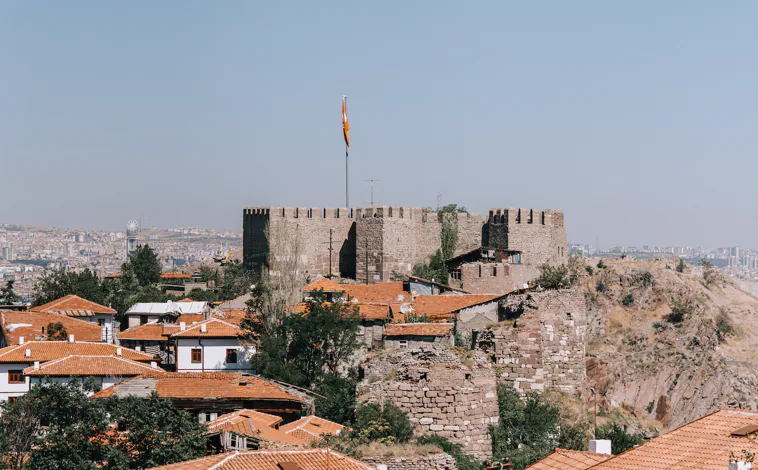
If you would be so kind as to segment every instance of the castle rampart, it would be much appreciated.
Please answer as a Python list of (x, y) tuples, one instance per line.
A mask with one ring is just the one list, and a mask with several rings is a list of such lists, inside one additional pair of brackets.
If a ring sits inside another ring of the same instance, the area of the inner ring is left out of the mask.
[[(409, 274), (414, 264), (425, 261), (441, 247), (442, 218), (437, 212), (428, 212), (419, 207), (393, 206), (357, 207), (356, 208), (258, 207), (245, 208), (243, 212), (244, 260), (247, 266), (256, 269), (268, 265), (272, 257), (282, 256), (280, 248), (271, 246), (266, 230), (276, 233), (287, 233), (290, 243), (297, 242), (297, 257), (304, 269), (311, 275), (327, 275), (331, 273), (372, 282), (389, 280), (392, 273)], [(523, 252), (522, 263), (536, 265), (547, 262), (565, 262), (566, 242), (562, 211), (531, 209), (491, 209), (485, 222), (480, 213), (446, 214), (442, 217), (457, 217), (458, 240), (455, 256), (483, 246)]]

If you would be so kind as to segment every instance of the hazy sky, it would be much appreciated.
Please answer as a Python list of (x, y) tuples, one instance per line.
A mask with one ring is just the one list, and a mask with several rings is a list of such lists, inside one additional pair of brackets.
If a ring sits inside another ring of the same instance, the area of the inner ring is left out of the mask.
[(26, 2), (0, 2), (0, 171), (3, 177), (0, 222), (123, 230), (127, 219), (144, 216), (145, 225), (241, 228), (242, 207), (256, 205), (335, 207), (344, 205), (344, 148), (341, 134), (340, 97), (347, 93), (353, 140), (350, 159), (352, 206), (369, 202), (369, 178), (378, 179), (375, 196), (381, 204), (435, 206), (438, 190), (444, 203), (454, 202), (482, 212), (493, 206), (564, 209), (569, 241), (602, 244), (758, 245), (754, 197), (757, 177), (758, 101), (758, 2), (637, 1), (633, 2), (405, 2)]

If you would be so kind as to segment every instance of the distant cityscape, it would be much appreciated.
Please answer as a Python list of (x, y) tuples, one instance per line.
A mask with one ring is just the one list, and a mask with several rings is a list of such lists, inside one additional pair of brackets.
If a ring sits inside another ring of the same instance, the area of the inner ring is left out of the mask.
[[(15, 290), (25, 302), (29, 301), (35, 285), (46, 272), (59, 269), (78, 271), (89, 269), (101, 278), (111, 274), (119, 273), (121, 265), (127, 259), (127, 232), (109, 231), (80, 230), (0, 224), (0, 244), (1, 250), (0, 271), (3, 281), (15, 280)], [(195, 269), (190, 265), (197, 263), (212, 263), (214, 255), (220, 252), (240, 250), (242, 246), (242, 231), (217, 230), (195, 227), (166, 228), (150, 227), (138, 231), (139, 242), (151, 245), (159, 256), (164, 271), (183, 271)]]

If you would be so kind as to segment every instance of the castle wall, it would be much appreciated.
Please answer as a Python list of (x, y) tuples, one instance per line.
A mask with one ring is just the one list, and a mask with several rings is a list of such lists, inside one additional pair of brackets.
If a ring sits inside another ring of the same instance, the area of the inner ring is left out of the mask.
[(571, 393), (581, 389), (586, 374), (585, 359), (586, 342), (585, 338), (587, 306), (583, 294), (575, 289), (510, 296), (502, 306), (507, 313), (518, 318), (505, 320), (497, 327), (478, 332), (476, 348), (494, 356), (501, 381), (508, 383), (521, 393), (552, 388)]
[(523, 208), (519, 209), (508, 208), (506, 209), (491, 209), (489, 213), (486, 241), (489, 247), (522, 252), (522, 264), (538, 266), (545, 263), (562, 264), (566, 262), (568, 256), (563, 214), (561, 211), (532, 209)]
[(376, 468), (380, 465), (385, 465), (386, 470), (457, 470), (456, 462), (453, 457), (445, 453), (438, 453), (429, 455), (414, 455), (402, 457), (386, 456), (364, 456), (361, 460)]
[(364, 365), (365, 380), (359, 384), (357, 392), (360, 402), (383, 403), (388, 400), (392, 401), (407, 413), (411, 422), (419, 433), (435, 433), (461, 445), (463, 450), (480, 460), (491, 458), (491, 440), (488, 430), (489, 424), (495, 424), (499, 421), (495, 374), (490, 362), (481, 352), (476, 352), (470, 362), (464, 365), (461, 360), (449, 347), (429, 344), (420, 346), (416, 349), (398, 349), (369, 359)]
[(473, 262), (460, 265), (461, 276), (460, 288), (468, 292), (480, 294), (506, 294), (522, 288), (525, 283), (529, 283), (540, 275), (540, 269), (536, 266), (518, 264)]

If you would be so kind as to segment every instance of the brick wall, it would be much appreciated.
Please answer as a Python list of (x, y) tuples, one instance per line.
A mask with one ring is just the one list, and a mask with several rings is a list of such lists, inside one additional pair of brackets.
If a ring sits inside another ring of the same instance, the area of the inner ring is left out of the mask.
[(457, 470), (456, 462), (450, 454), (442, 453), (437, 454), (400, 457), (372, 456), (363, 456), (362, 461), (370, 465), (378, 468), (378, 465), (385, 465), (387, 470)]
[(524, 284), (533, 280), (540, 275), (539, 267), (531, 265), (500, 263), (489, 263), (473, 262), (462, 264), (460, 268), (461, 274), (461, 288), (471, 293), (488, 294), (505, 294), (523, 288)]
[(491, 209), (488, 218), (485, 240), (488, 247), (522, 252), (522, 264), (537, 266), (544, 263), (565, 263), (568, 255), (563, 213), (559, 211), (521, 208), (521, 209), (505, 208), (507, 209)]
[(586, 374), (585, 359), (586, 342), (585, 337), (587, 304), (582, 293), (575, 289), (550, 291), (508, 297), (502, 308), (511, 316), (516, 318), (501, 322), (499, 326), (481, 331), (477, 336), (477, 348), (493, 356), (501, 381), (508, 383), (522, 393), (549, 388), (554, 388), (571, 393), (581, 389)]
[(418, 349), (402, 349), (376, 354), (363, 364), (365, 380), (360, 383), (357, 392), (360, 401), (382, 403), (387, 400), (394, 402), (407, 413), (411, 422), (420, 433), (432, 432), (456, 442), (462, 446), (463, 451), (483, 460), (491, 458), (491, 440), (487, 427), (498, 422), (498, 411), (495, 373), (489, 360), (483, 353), (477, 351), (466, 365), (448, 346), (430, 345), (421, 345)]

